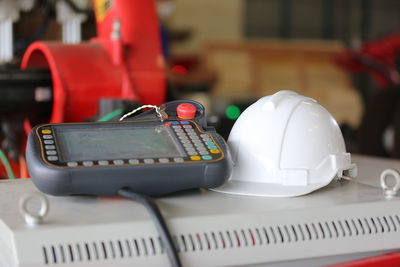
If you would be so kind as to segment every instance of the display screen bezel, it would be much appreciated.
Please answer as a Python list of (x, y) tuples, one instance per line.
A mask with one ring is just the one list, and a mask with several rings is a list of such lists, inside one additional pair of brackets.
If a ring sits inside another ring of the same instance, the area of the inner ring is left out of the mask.
[[(46, 165), (57, 168), (78, 168), (103, 167), (118, 168), (121, 166), (132, 168), (143, 165), (170, 165), (193, 164), (199, 164), (216, 162), (224, 159), (225, 155), (224, 151), (212, 133), (203, 130), (195, 121), (187, 120), (171, 120), (163, 122), (157, 121), (133, 121), (111, 122), (94, 122), (73, 123), (45, 124), (35, 127), (35, 131), (40, 149), (37, 151), (41, 154), (42, 162)], [(54, 133), (54, 127), (86, 128), (90, 123), (90, 127), (113, 127), (116, 125), (123, 127), (131, 125), (138, 127), (156, 127), (160, 125), (168, 126), (169, 131), (176, 145), (184, 155), (182, 157), (172, 158), (136, 159), (137, 160), (127, 159), (115, 160), (108, 161), (96, 160), (87, 162), (83, 161), (73, 162), (66, 162), (60, 159), (61, 152)], [(214, 142), (215, 152), (210, 150), (214, 148), (207, 148), (210, 149), (206, 156), (200, 155), (198, 150), (196, 156), (187, 145), (198, 146), (192, 142), (194, 132), (196, 134), (196, 138), (202, 140), (203, 144), (208, 147), (207, 140)], [(54, 154), (54, 149), (57, 149), (57, 154)], [(188, 133), (193, 130), (192, 134)]]
[[(168, 127), (163, 124), (158, 123), (156, 124), (136, 125), (131, 123), (129, 124), (99, 124), (65, 125), (56, 125), (52, 126), (56, 145), (61, 163), (65, 163), (71, 161), (88, 161), (111, 160), (127, 160), (133, 158), (139, 159), (150, 158), (158, 158), (162, 157), (166, 158), (175, 157), (188, 157), (182, 145), (173, 131)], [(165, 144), (170, 144), (174, 150), (167, 154), (157, 155), (157, 154), (141, 156), (142, 155), (127, 155), (127, 154), (114, 157), (98, 157), (72, 158), (68, 156), (60, 139), (59, 133), (66, 130), (72, 132), (76, 129), (76, 133), (87, 131), (100, 131), (105, 132), (134, 130), (136, 129), (140, 130), (153, 130), (160, 129), (165, 133), (160, 135), (164, 137)]]

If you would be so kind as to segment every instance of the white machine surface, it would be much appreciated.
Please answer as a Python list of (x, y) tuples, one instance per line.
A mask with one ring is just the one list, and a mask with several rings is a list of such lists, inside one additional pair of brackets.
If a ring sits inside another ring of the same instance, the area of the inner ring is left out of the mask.
[[(356, 182), (346, 180), (334, 181), (326, 187), (307, 195), (293, 198), (263, 198), (226, 195), (206, 190), (195, 190), (157, 199), (177, 244), (183, 266), (271, 265), (288, 266), (313, 266), (344, 261), (400, 248), (400, 199), (385, 199), (379, 180), (380, 173), (387, 168), (400, 169), (400, 161), (354, 156), (359, 168), (359, 175)], [(0, 181), (0, 267), (17, 266), (168, 266), (168, 260), (159, 240), (157, 232), (145, 209), (138, 204), (124, 199), (80, 196), (62, 197), (49, 196), (50, 210), (43, 223), (34, 227), (27, 225), (19, 211), (19, 200), (23, 195), (38, 191), (29, 179)]]

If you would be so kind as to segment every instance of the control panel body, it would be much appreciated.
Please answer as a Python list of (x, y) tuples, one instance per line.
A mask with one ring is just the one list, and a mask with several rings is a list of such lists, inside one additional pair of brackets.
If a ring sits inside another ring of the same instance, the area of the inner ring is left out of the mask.
[(161, 121), (156, 112), (152, 110), (145, 112), (129, 121), (113, 122), (51, 124), (40, 125), (34, 128), (29, 136), (26, 155), (30, 174), (34, 183), (42, 192), (53, 195), (70, 195), (75, 194), (115, 196), (120, 188), (129, 188), (137, 192), (149, 195), (156, 196), (193, 188), (212, 188), (221, 185), (229, 178), (232, 167), (230, 155), (225, 142), (218, 134), (208, 128), (205, 122), (204, 111), (201, 105), (197, 103), (195, 117), (190, 119), (181, 119), (175, 114), (176, 106), (183, 101), (175, 101), (170, 105), (165, 103), (161, 110), (168, 115), (168, 120)]

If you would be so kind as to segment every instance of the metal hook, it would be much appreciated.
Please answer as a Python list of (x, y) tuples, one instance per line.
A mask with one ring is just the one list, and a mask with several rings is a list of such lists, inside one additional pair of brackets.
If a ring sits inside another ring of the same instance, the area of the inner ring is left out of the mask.
[[(397, 192), (400, 188), (400, 175), (398, 171), (396, 170), (391, 169), (387, 169), (383, 171), (380, 176), (380, 180), (381, 186), (384, 192), (385, 197), (388, 198), (392, 198), (396, 196)], [(391, 176), (393, 176), (395, 179), (395, 183), (393, 187), (389, 187), (387, 184), (387, 178)]]
[[(49, 208), (49, 203), (47, 197), (41, 194), (37, 193), (32, 193), (30, 194), (25, 196), (20, 199), (19, 208), (20, 206), (20, 211), (24, 218), (26, 223), (30, 226), (36, 226), (36, 225), (41, 223), (46, 215), (47, 215)], [(27, 209), (27, 203), (33, 199), (38, 199), (40, 202), (40, 208), (37, 214), (33, 213)]]

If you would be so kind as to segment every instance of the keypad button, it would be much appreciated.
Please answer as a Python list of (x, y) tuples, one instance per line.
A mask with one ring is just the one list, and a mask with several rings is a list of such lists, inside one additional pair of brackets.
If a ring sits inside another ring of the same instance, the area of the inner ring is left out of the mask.
[(109, 161), (105, 160), (102, 160), (98, 161), (98, 164), (102, 166), (104, 166), (109, 165)]
[(44, 140), (44, 144), (50, 144), (48, 145), (54, 144), (54, 140)]
[(43, 139), (53, 139), (53, 136), (51, 135), (43, 135)]
[(179, 125), (172, 125), (172, 128), (175, 129), (181, 129), (183, 128)]
[(53, 145), (45, 145), (45, 149), (47, 149), (51, 150), (55, 149), (55, 146)]
[(159, 161), (161, 163), (168, 163), (169, 161), (169, 159), (167, 158), (160, 158)]
[(188, 155), (192, 156), (200, 154), (195, 151), (190, 151), (192, 152), (188, 152)]
[(202, 155), (209, 155), (209, 152), (205, 151), (199, 151), (199, 154)]
[(93, 166), (94, 165), (93, 161), (83, 161), (82, 165), (83, 163), (83, 166)]
[(212, 156), (207, 155), (203, 155), (202, 158), (204, 160), (212, 160)]
[(171, 124), (174, 125), (178, 125), (180, 123), (177, 121), (171, 121)]
[(175, 160), (173, 161), (178, 162), (184, 162), (184, 159), (180, 157), (177, 157), (173, 159)]
[(181, 143), (184, 144), (191, 144), (191, 141), (188, 139), (180, 139)]
[(49, 129), (44, 129), (40, 132), (43, 134), (50, 134), (53, 132)]
[(209, 151), (213, 154), (217, 154), (220, 153), (220, 150), (218, 149), (212, 149)]
[(153, 164), (154, 163), (154, 159), (144, 159), (144, 163), (149, 164)]
[(67, 162), (67, 166), (72, 167), (77, 167), (78, 165), (78, 163), (74, 161), (70, 162)]
[(56, 156), (49, 156), (46, 158), (50, 161), (58, 161), (58, 157)]
[(205, 144), (208, 145), (213, 145), (214, 146), (215, 145), (214, 142), (210, 141), (206, 141)]
[(181, 138), (187, 138), (187, 134), (185, 133), (177, 133), (178, 137)]
[(113, 160), (113, 164), (118, 165), (123, 165), (124, 163), (124, 161), (122, 160)]
[(188, 121), (180, 121), (180, 124), (184, 125), (188, 125), (191, 123)]
[(199, 156), (191, 156), (190, 159), (196, 161), (201, 160), (201, 157)]
[(182, 145), (186, 148), (194, 148), (194, 146), (190, 143), (185, 143)]
[(194, 127), (191, 125), (184, 125), (183, 128), (187, 129), (191, 129)]
[(129, 162), (131, 164), (138, 164), (139, 162), (139, 160), (135, 159), (129, 159), (128, 163)]
[(56, 150), (47, 150), (46, 153), (48, 155), (57, 155), (57, 154)]

